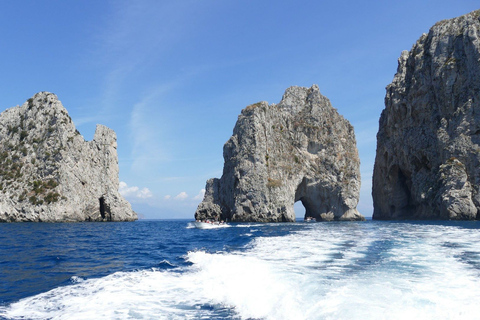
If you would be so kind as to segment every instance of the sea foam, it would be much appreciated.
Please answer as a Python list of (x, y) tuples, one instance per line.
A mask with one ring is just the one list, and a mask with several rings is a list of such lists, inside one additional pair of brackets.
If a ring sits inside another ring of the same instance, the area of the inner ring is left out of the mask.
[(184, 257), (191, 265), (169, 270), (147, 270), (131, 272), (118, 272), (102, 278), (81, 280), (0, 308), (0, 316), (15, 319), (194, 319), (202, 318), (283, 319), (474, 319), (478, 317), (480, 307), (477, 302), (480, 297), (480, 250), (474, 245), (480, 241), (478, 230), (443, 226), (399, 224), (386, 228), (381, 225), (347, 223), (343, 224), (314, 224), (306, 230), (300, 230), (285, 236), (257, 237), (241, 251), (211, 253), (199, 250), (190, 252)]

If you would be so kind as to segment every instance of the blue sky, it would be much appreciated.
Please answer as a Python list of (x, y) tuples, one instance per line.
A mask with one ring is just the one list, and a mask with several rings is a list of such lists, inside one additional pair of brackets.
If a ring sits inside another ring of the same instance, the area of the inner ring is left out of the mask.
[(319, 85), (321, 92), (331, 100), (332, 104), (354, 126), (361, 160), (362, 188), (358, 210), (367, 217), (372, 215), (371, 184), (379, 117), (384, 105), (385, 88), (393, 78), (401, 51), (410, 49), (417, 39), (437, 21), (461, 15), (480, 8), (478, 1), (340, 1), (183, 0), (167, 1), (59, 1), (0, 1), (0, 110), (23, 103), (40, 90), (56, 93), (85, 139), (91, 140), (97, 123), (109, 126), (117, 132), (121, 189), (135, 210), (147, 218), (192, 218), (208, 178), (221, 176), (223, 167), (222, 148), (231, 135), (238, 115), (245, 106), (260, 101), (278, 104), (286, 87)]

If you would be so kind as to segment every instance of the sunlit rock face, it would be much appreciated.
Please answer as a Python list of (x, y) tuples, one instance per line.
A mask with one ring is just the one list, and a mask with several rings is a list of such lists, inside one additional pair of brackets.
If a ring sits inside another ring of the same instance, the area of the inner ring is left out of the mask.
[(55, 94), (41, 91), (22, 105), (8, 109), (0, 114), (0, 222), (13, 222), (30, 221), (34, 222), (115, 221), (131, 221), (137, 219), (137, 214), (132, 210), (130, 205), (118, 192), (119, 183), (116, 133), (103, 125), (97, 125), (93, 141), (85, 141), (75, 127), (70, 117)]
[(224, 146), (224, 163), (223, 176), (219, 179), (207, 180), (205, 197), (195, 213), (196, 219), (205, 219), (239, 221), (277, 222), (295, 221), (294, 203), (301, 200), (306, 210), (306, 216), (322, 220), (364, 220), (363, 216), (356, 209), (359, 197), (360, 183), (360, 166), (353, 127), (331, 105), (329, 100), (320, 94), (319, 88), (315, 85), (310, 88), (294, 87), (287, 89), (280, 104), (257, 103), (244, 108), (239, 116), (232, 136)]
[(480, 12), (478, 10), (454, 19), (439, 22), (432, 27), (428, 34), (423, 34), (410, 51), (403, 51), (399, 59), (398, 69), (392, 83), (388, 86), (385, 101), (386, 106), (381, 116), (379, 130), (377, 137), (377, 148), (373, 179), (374, 219), (478, 219), (480, 206), (480, 42)]

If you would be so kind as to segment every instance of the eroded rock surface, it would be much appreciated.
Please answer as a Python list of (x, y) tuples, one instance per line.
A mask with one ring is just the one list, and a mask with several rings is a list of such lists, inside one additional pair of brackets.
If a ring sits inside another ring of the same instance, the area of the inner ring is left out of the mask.
[(301, 201), (305, 208), (307, 217), (314, 217), (318, 220), (364, 220), (356, 208), (359, 199), (360, 181), (359, 159), (353, 127), (331, 105), (328, 99), (320, 94), (319, 88), (315, 85), (310, 88), (294, 87), (287, 89), (281, 102), (276, 105), (262, 102), (251, 105), (242, 110), (234, 129), (233, 135), (224, 146), (223, 154), (225, 162), (221, 179), (211, 179), (207, 181), (205, 195), (195, 214), (196, 219), (272, 222), (296, 221), (293, 206), (296, 201)]
[(137, 214), (132, 210), (130, 205), (118, 192), (119, 184), (116, 133), (103, 125), (97, 125), (93, 141), (86, 142), (76, 129), (66, 110), (54, 94), (41, 91), (22, 105), (8, 109), (0, 114), (0, 222), (41, 221), (49, 222), (74, 221), (131, 221), (137, 219)]
[(392, 83), (388, 86), (385, 101), (386, 107), (381, 116), (379, 130), (377, 137), (377, 149), (373, 180), (374, 219), (478, 219), (480, 206), (480, 41), (480, 9), (464, 16), (439, 22), (430, 29), (429, 33), (421, 36), (410, 52), (404, 51), (399, 59), (398, 71)]

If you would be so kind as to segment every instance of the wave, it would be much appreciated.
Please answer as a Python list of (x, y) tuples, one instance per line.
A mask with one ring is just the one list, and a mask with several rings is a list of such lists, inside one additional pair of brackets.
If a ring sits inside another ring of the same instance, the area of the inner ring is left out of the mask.
[[(202, 224), (201, 230), (202, 229), (216, 229), (227, 228), (231, 227), (231, 225), (226, 223), (220, 224), (209, 223), (207, 224)], [(191, 222), (187, 223), (187, 228), (188, 229), (198, 228), (195, 226), (195, 222)]]
[(480, 239), (479, 231), (440, 226), (415, 226), (399, 224), (388, 228), (358, 224), (345, 224), (339, 225), (317, 224), (312, 229), (297, 231), (285, 236), (255, 238), (245, 251), (233, 252), (191, 251), (184, 257), (191, 265), (167, 270), (147, 270), (131, 272), (120, 272), (98, 279), (72, 278), (72, 284), (30, 297), (0, 308), (0, 316), (11, 319), (185, 319), (191, 318), (229, 319), (233, 318), (250, 319), (406, 319), (416, 318), (427, 319), (477, 319), (480, 307), (476, 301), (480, 296), (480, 250), (476, 246)]

